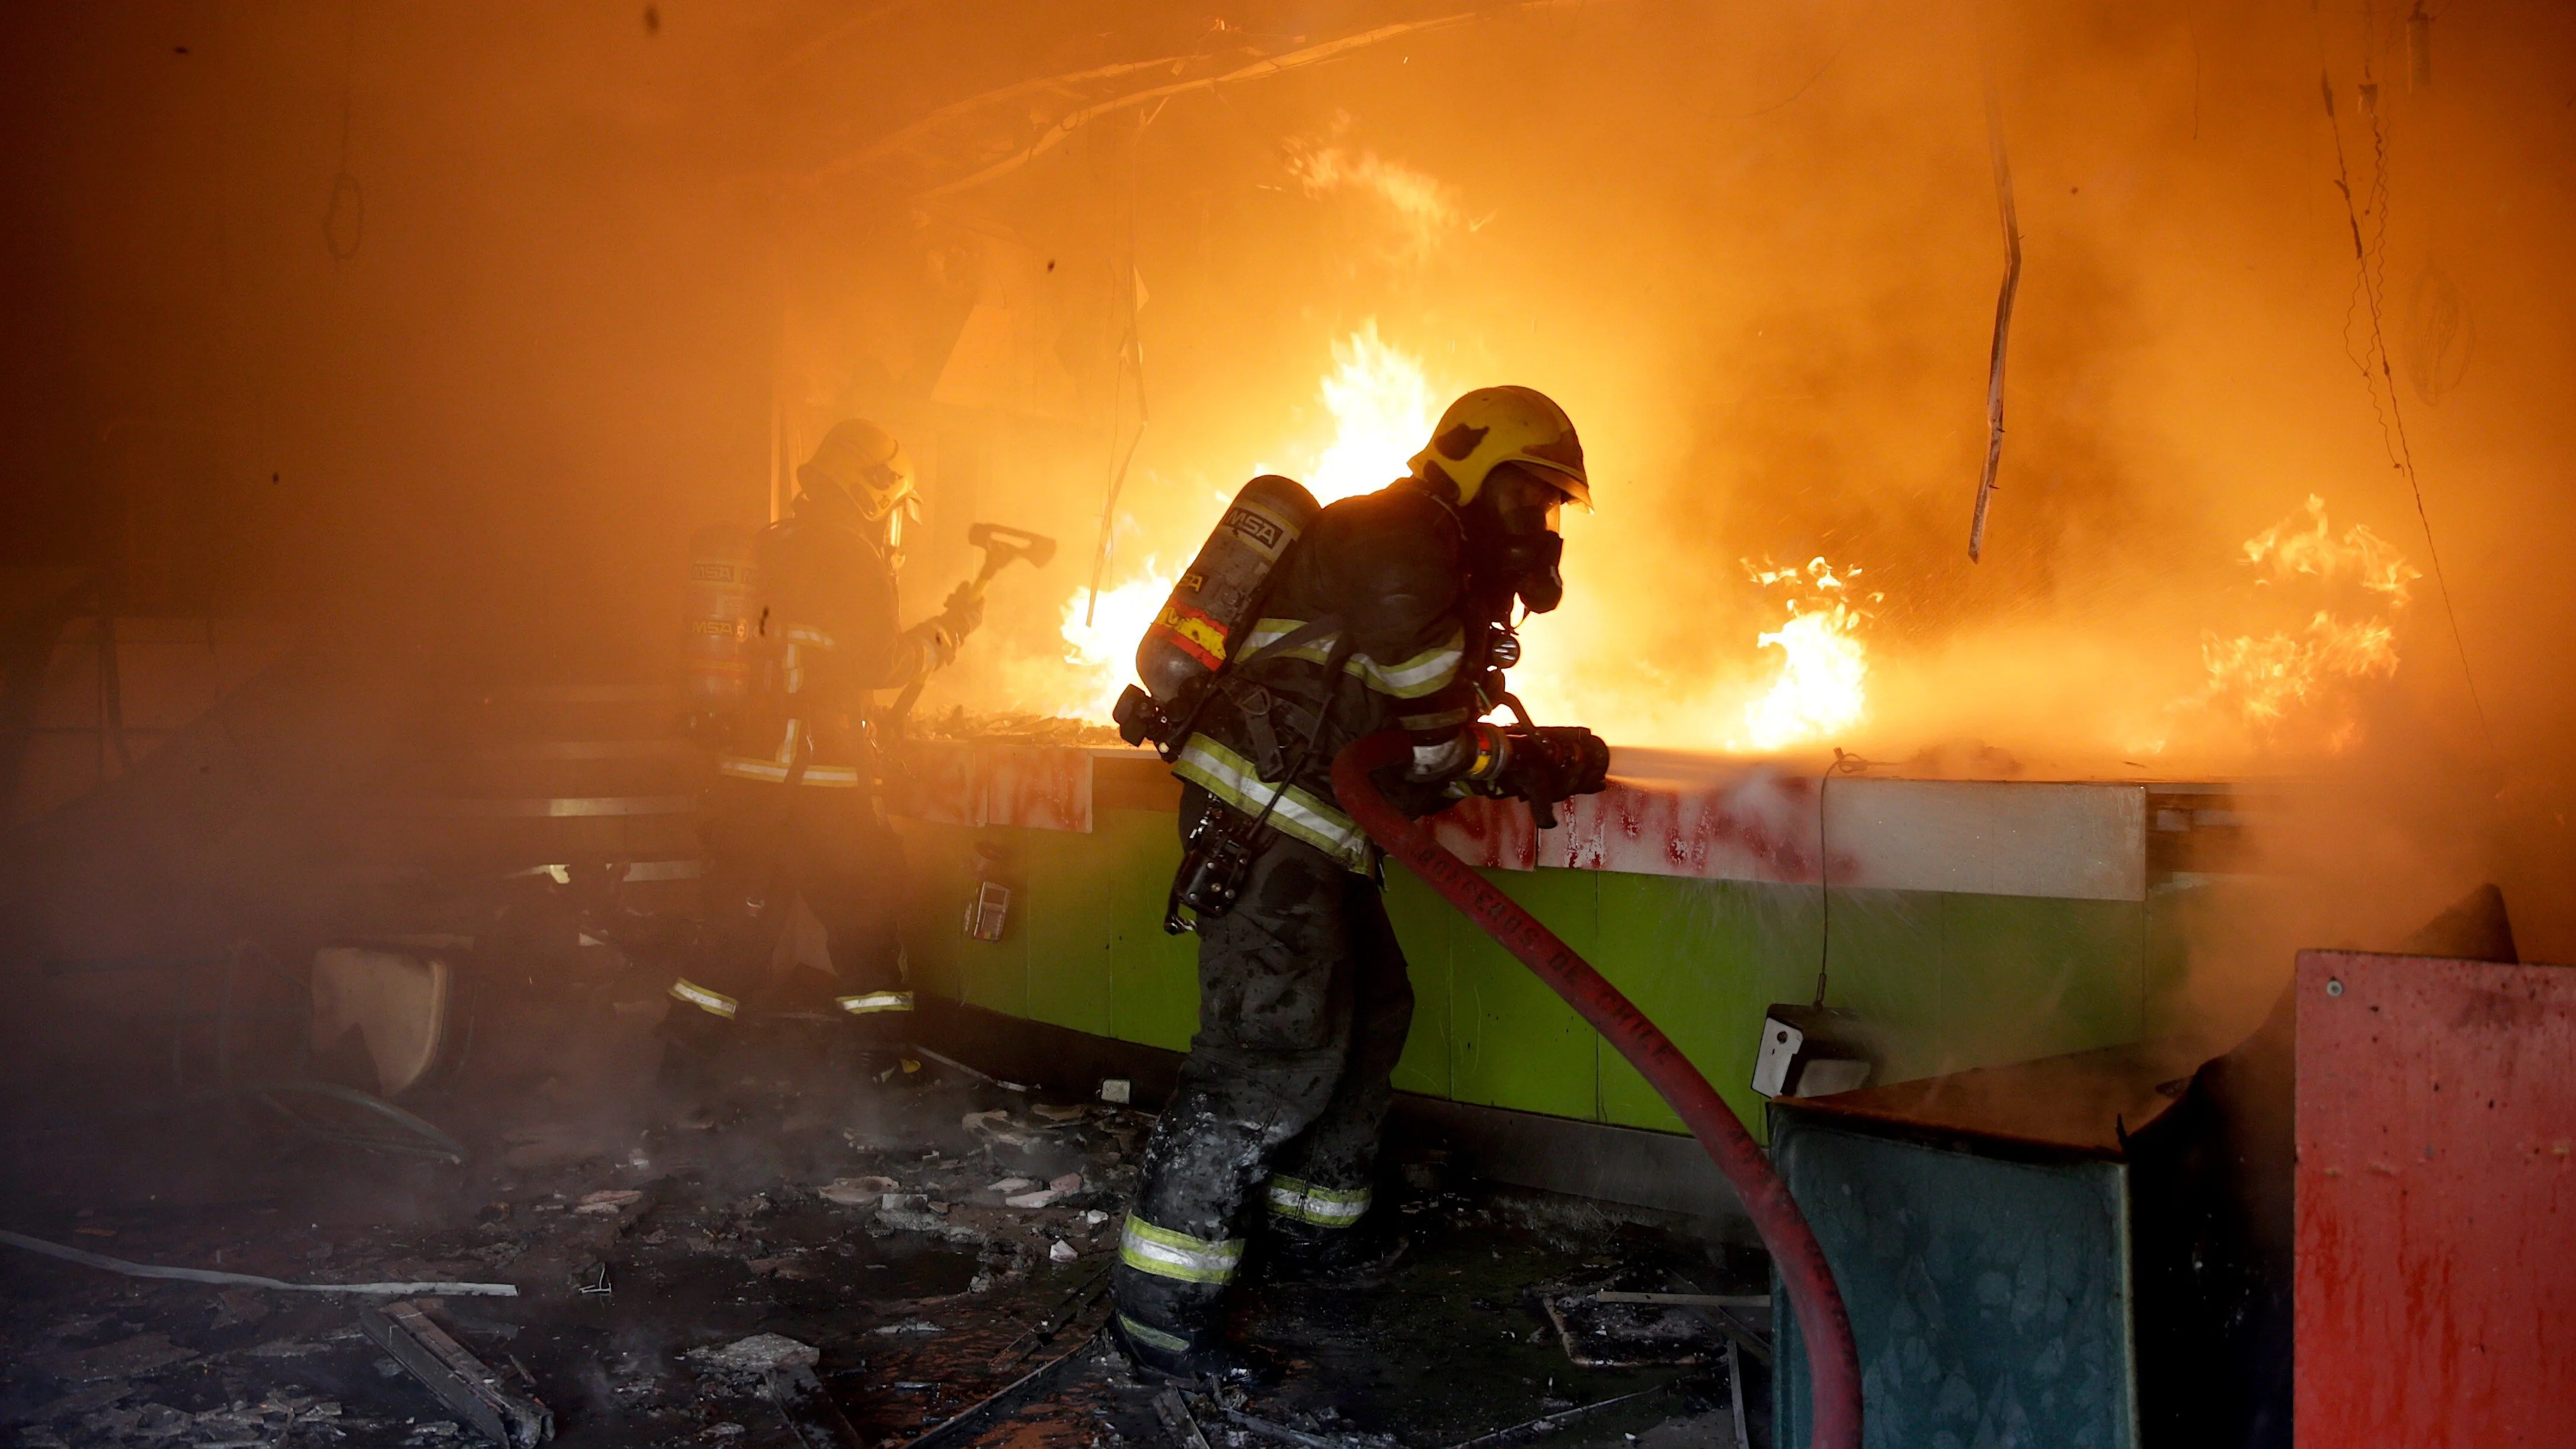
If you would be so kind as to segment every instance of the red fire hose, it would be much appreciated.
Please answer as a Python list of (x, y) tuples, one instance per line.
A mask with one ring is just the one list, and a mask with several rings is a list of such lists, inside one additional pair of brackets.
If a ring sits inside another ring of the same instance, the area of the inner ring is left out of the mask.
[(1863, 1399), (1852, 1327), (1819, 1242), (1763, 1152), (1705, 1078), (1652, 1022), (1573, 950), (1435, 840), (1428, 829), (1390, 806), (1369, 778), (1376, 770), (1410, 762), (1409, 741), (1401, 730), (1361, 738), (1335, 759), (1331, 778), (1338, 801), (1370, 835), (1529, 967), (1621, 1053), (1673, 1107), (1737, 1192), (1781, 1273), (1808, 1355), (1812, 1378), (1812, 1449), (1860, 1449)]

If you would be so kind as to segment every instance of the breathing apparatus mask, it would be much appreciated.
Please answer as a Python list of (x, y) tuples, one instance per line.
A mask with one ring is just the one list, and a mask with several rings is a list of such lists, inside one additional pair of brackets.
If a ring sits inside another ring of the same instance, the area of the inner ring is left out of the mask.
[(798, 469), (799, 511), (871, 539), (891, 559), (899, 559), (906, 524), (919, 518), (920, 504), (910, 459), (892, 433), (864, 419), (849, 419), (835, 425), (819, 443), (811, 460)]
[(1472, 568), (1497, 586), (1507, 583), (1531, 613), (1547, 613), (1561, 604), (1564, 589), (1560, 566), (1564, 547), (1559, 522), (1566, 494), (1548, 481), (1545, 473), (1514, 464), (1495, 467), (1465, 512)]

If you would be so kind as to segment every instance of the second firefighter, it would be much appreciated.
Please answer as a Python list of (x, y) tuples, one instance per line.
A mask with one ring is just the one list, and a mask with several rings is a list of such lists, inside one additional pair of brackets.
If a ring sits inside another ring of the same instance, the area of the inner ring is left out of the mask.
[(980, 623), (980, 599), (962, 587), (933, 618), (906, 630), (900, 626), (897, 586), (904, 526), (918, 510), (911, 465), (896, 438), (872, 423), (851, 419), (834, 426), (802, 469), (790, 516), (766, 528), (754, 542), (754, 654), (760, 665), (759, 683), (728, 722), (709, 795), (704, 935), (697, 959), (669, 985), (668, 1061), (681, 1082), (691, 1078), (772, 969), (788, 910), (800, 897), (821, 925), (835, 977), (831, 1006), (868, 1037), (890, 1036), (914, 1001), (902, 978), (897, 919), (905, 882), (900, 842), (879, 813), (872, 713), (877, 691), (900, 688), (953, 661), (962, 638)]

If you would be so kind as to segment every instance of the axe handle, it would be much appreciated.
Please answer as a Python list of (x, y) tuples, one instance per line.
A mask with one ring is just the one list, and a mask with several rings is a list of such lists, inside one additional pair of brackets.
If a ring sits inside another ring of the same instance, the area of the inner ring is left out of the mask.
[[(984, 551), (985, 559), (977, 574), (964, 587), (969, 598), (979, 601), (984, 597), (988, 583), (1012, 562), (1027, 559), (1035, 566), (1037, 561), (1024, 549), (1001, 540), (989, 540), (979, 545)], [(926, 672), (904, 688), (883, 719), (889, 734), (900, 738), (912, 709), (927, 682), (928, 676)]]

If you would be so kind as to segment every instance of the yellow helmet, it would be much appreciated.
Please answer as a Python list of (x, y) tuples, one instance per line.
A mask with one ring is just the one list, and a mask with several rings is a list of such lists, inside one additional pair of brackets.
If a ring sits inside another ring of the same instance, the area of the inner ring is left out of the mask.
[(1493, 468), (1508, 462), (1519, 463), (1537, 472), (1588, 509), (1592, 502), (1582, 449), (1573, 424), (1561, 408), (1541, 392), (1521, 386), (1497, 386), (1470, 391), (1453, 402), (1439, 420), (1429, 445), (1409, 461), (1414, 476), (1429, 482), (1449, 481), (1457, 491), (1455, 502), (1462, 506), (1474, 500)]
[(912, 464), (898, 440), (887, 430), (863, 419), (847, 419), (832, 427), (797, 474), (800, 485), (808, 492), (837, 491), (847, 496), (867, 521), (875, 521), (897, 507), (912, 502), (916, 495)]

